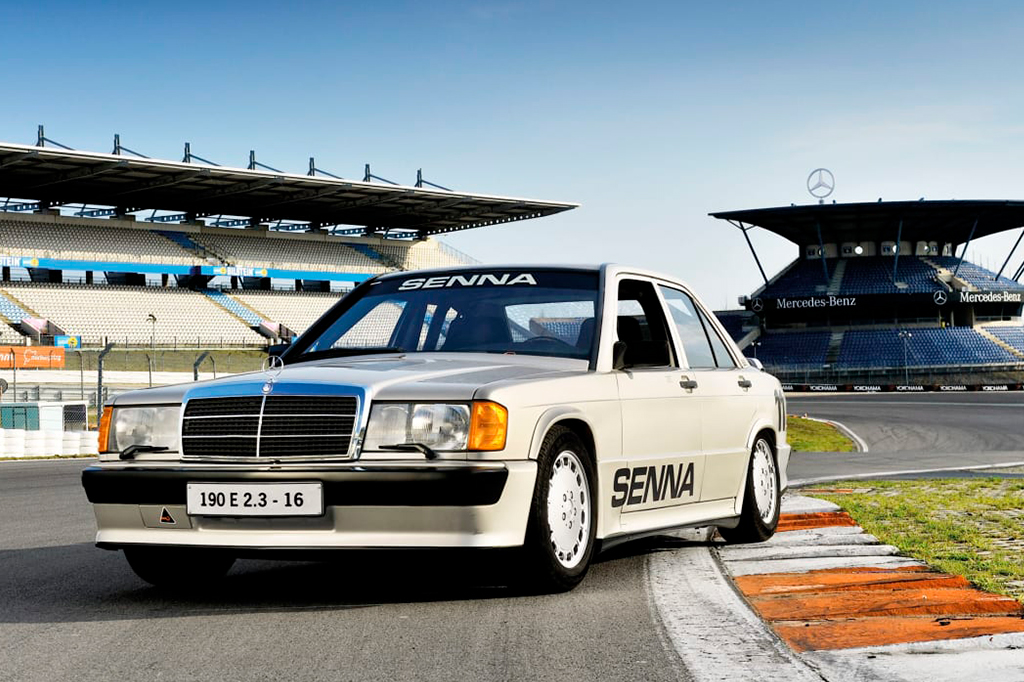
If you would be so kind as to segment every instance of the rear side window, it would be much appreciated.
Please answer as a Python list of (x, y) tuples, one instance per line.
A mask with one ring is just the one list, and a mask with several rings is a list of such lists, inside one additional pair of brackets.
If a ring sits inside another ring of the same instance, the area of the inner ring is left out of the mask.
[(697, 307), (691, 297), (682, 291), (664, 286), (660, 286), (686, 354), (689, 367), (695, 369), (733, 368), (736, 366), (724, 343), (715, 330), (704, 312)]
[(705, 328), (708, 336), (715, 356), (716, 363), (719, 368), (734, 368), (736, 365), (724, 342), (717, 332), (709, 319), (703, 310), (698, 308), (698, 313)]

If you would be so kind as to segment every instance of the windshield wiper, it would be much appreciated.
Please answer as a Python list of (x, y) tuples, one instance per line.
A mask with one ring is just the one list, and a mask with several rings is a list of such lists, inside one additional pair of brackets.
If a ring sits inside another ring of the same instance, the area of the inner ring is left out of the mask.
[(138, 444), (134, 444), (127, 447), (119, 453), (119, 459), (124, 460), (129, 460), (134, 459), (135, 455), (140, 453), (161, 452), (169, 451), (169, 447)]
[(405, 443), (383, 446), (379, 446), (381, 450), (388, 451), (407, 451), (419, 452), (425, 455), (428, 460), (433, 460), (438, 458), (438, 453), (428, 446), (422, 443)]

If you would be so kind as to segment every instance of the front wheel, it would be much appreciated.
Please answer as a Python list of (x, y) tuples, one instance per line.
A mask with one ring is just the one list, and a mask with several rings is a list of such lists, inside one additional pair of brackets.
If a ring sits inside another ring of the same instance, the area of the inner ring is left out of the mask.
[(235, 561), (235, 557), (222, 551), (190, 548), (146, 547), (134, 547), (124, 549), (126, 560), (137, 576), (154, 586), (171, 589), (206, 589), (224, 577)]
[(596, 478), (590, 453), (579, 437), (567, 427), (555, 426), (546, 435), (538, 457), (538, 476), (531, 505), (525, 545), (523, 549), (527, 581), (532, 588), (545, 592), (561, 592), (570, 590), (582, 581), (588, 569), (594, 550), (596, 531), (594, 492)]
[(739, 523), (735, 528), (719, 528), (719, 532), (726, 541), (732, 543), (746, 543), (763, 542), (772, 537), (778, 524), (781, 505), (780, 478), (773, 448), (766, 438), (758, 437), (753, 447), (747, 474), (745, 491)]

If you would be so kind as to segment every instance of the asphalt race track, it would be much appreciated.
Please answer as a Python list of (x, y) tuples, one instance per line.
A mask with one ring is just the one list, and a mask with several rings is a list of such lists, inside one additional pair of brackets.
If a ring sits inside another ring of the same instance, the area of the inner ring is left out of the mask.
[[(331, 563), (288, 563), (242, 560), (212, 594), (168, 595), (148, 586), (132, 574), (120, 553), (93, 548), (94, 522), (78, 478), (85, 461), (0, 462), (0, 681), (73, 679), (332, 680), (688, 680), (691, 676), (674, 648), (662, 625), (651, 594), (649, 565), (668, 557), (707, 562), (705, 546), (664, 537), (626, 544), (600, 558), (580, 588), (566, 595), (524, 596), (507, 587), (504, 554), (348, 553)], [(869, 452), (845, 454), (796, 453), (790, 467), (791, 479), (1024, 462), (1024, 394), (956, 395), (792, 396), (789, 412), (840, 421), (867, 443)], [(693, 616), (707, 586), (694, 576), (687, 587), (659, 601), (677, 604), (676, 613)]]
[(0, 680), (123, 679), (170, 680), (416, 680), (685, 680), (688, 676), (664, 639), (646, 588), (646, 556), (657, 549), (656, 541), (627, 545), (601, 557), (579, 589), (561, 596), (521, 596), (493, 582), (501, 577), (500, 555), (479, 558), (404, 552), (350, 555), (329, 564), (240, 561), (214, 594), (175, 597), (163, 594), (134, 577), (120, 553), (93, 547), (94, 521), (78, 479), (86, 461), (0, 462)]
[(804, 395), (788, 397), (788, 413), (836, 421), (847, 427), (863, 440), (868, 448), (867, 452), (853, 454), (795, 453), (789, 465), (790, 479), (797, 482), (852, 476), (864, 476), (909, 471), (949, 470), (1024, 464), (1024, 392), (995, 393)]

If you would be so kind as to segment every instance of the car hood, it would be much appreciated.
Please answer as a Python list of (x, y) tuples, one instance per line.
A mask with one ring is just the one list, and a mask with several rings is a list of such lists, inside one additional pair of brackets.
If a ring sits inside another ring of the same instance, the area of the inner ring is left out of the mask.
[(471, 400), (478, 389), (492, 383), (586, 373), (588, 361), (548, 357), (475, 353), (456, 354), (434, 353), (429, 354), (396, 354), (324, 359), (285, 367), (278, 372), (252, 372), (215, 380), (144, 389), (123, 394), (115, 400), (115, 405), (145, 405), (178, 403), (194, 397), (257, 395), (264, 393), (317, 395), (353, 392), (363, 394), (369, 399), (398, 400)]

